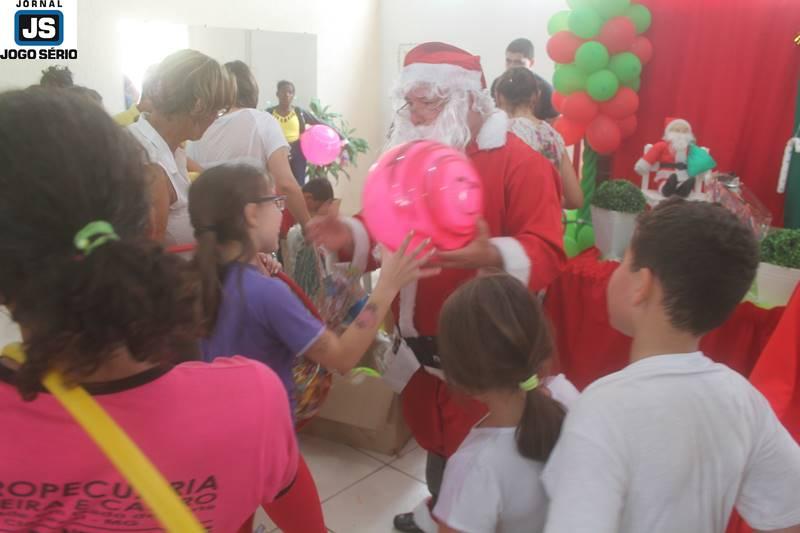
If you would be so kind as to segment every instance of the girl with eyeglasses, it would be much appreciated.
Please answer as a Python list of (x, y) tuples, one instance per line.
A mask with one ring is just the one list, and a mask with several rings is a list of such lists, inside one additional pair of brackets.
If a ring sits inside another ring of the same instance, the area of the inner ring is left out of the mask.
[(438, 274), (438, 269), (423, 268), (431, 253), (421, 255), (422, 247), (406, 255), (406, 246), (394, 253), (384, 250), (380, 279), (357, 319), (340, 335), (335, 334), (309, 312), (303, 303), (282, 280), (269, 277), (258, 254), (277, 250), (284, 196), (276, 196), (272, 180), (259, 168), (245, 164), (217, 166), (206, 171), (192, 184), (189, 194), (189, 211), (198, 245), (194, 261), (202, 281), (202, 313), (206, 338), (202, 342), (203, 357), (209, 361), (224, 355), (243, 355), (264, 362), (280, 376), (291, 399), (293, 390), (292, 369), (298, 357), (304, 356), (333, 371), (347, 372), (357, 364), (372, 343), (391, 304), (403, 286), (418, 279)]

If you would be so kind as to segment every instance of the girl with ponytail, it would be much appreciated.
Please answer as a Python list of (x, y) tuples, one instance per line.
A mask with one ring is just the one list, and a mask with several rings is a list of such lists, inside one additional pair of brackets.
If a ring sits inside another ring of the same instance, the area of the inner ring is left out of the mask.
[(477, 278), (461, 287), (445, 302), (440, 319), (438, 337), (442, 366), (448, 383), (456, 389), (483, 402), (488, 408), (488, 414), (470, 433), (456, 452), (448, 461), (441, 490), (433, 514), (440, 524), (440, 532), (465, 531), (520, 531), (539, 532), (543, 530), (547, 513), (547, 497), (539, 478), (545, 462), (557, 441), (567, 405), (577, 398), (578, 392), (563, 376), (545, 377), (553, 352), (553, 343), (548, 325), (537, 299), (516, 279), (506, 274), (493, 274)]

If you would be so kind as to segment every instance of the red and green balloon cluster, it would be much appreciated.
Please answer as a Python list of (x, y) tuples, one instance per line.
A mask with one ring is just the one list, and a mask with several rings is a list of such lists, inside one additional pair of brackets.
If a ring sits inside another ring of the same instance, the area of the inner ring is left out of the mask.
[(636, 112), (639, 104), (638, 92), (642, 67), (650, 61), (653, 51), (650, 41), (642, 35), (650, 26), (651, 14), (646, 6), (627, 0), (566, 0), (571, 10), (558, 12), (549, 20), (548, 29), (551, 36), (547, 45), (548, 55), (557, 63), (553, 81), (554, 86), (553, 105), (562, 115), (554, 125), (568, 145), (574, 144), (585, 135), (590, 146), (601, 155), (616, 151), (623, 139), (633, 134), (637, 126)]

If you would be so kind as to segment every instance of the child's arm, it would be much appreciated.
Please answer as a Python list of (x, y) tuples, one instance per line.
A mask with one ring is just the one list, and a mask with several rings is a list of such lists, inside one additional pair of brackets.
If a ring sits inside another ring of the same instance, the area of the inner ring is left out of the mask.
[(356, 366), (372, 343), (393, 301), (403, 286), (422, 278), (438, 275), (439, 270), (423, 268), (434, 251), (420, 257), (420, 253), (429, 243), (425, 242), (411, 254), (404, 255), (411, 239), (407, 238), (403, 246), (394, 254), (384, 251), (384, 259), (381, 270), (381, 274), (375, 289), (358, 317), (344, 332), (340, 337), (328, 330), (310, 347), (305, 356), (331, 369), (344, 373)]

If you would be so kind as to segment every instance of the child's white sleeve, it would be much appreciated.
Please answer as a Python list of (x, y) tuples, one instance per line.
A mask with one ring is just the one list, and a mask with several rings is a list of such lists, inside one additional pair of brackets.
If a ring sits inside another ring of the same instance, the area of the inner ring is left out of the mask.
[(470, 460), (465, 461), (456, 454), (448, 460), (438, 499), (433, 512), (436, 519), (453, 529), (465, 533), (487, 533), (496, 531), (501, 507), (501, 495), (499, 486), (492, 471)]
[(754, 428), (758, 437), (758, 443), (750, 458), (743, 479), (736, 506), (743, 519), (754, 529), (768, 531), (788, 528), (800, 524), (800, 447), (777, 418), (765, 398), (759, 393), (756, 400), (756, 409), (763, 414), (763, 425), (759, 428)]

